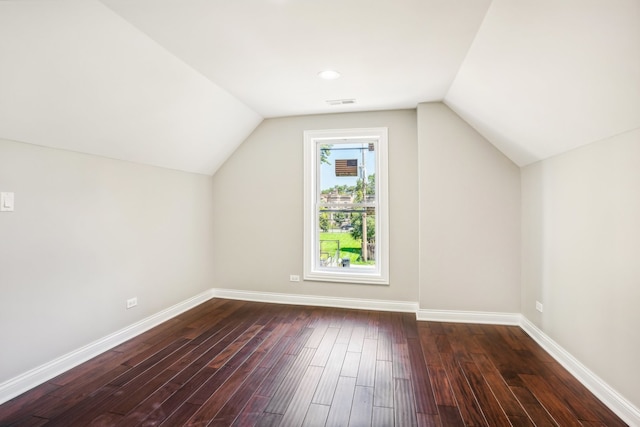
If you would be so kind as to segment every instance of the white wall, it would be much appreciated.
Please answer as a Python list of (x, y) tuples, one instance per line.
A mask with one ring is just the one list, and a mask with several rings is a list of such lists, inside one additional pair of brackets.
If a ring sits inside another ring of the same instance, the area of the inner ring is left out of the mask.
[[(200, 293), (212, 287), (212, 177), (180, 172), (9, 141), (0, 140), (0, 191), (15, 191), (15, 212), (0, 212), (0, 376), (0, 383)], [(125, 310), (125, 300), (135, 296), (140, 304), (131, 310)]]
[(417, 111), (419, 175), (420, 226), (420, 309), (520, 313), (520, 169), (445, 105), (441, 103), (419, 104)]
[[(307, 295), (417, 302), (418, 263), (417, 216), (418, 210), (416, 120), (416, 110), (399, 111), (303, 116), (265, 120), (218, 171), (214, 176), (215, 224), (214, 255), (216, 287), (229, 289)], [(302, 274), (303, 254), (303, 132), (307, 130), (361, 128), (366, 127), (388, 127), (389, 133), (390, 261), (390, 286), (303, 281), (298, 283), (289, 282), (289, 274)]]
[[(522, 169), (522, 312), (528, 319), (636, 406), (640, 407), (640, 370), (637, 365), (640, 354), (640, 311), (637, 306), (640, 301), (640, 129), (589, 145), (526, 167)], [(535, 300), (544, 303), (544, 313), (535, 312)]]

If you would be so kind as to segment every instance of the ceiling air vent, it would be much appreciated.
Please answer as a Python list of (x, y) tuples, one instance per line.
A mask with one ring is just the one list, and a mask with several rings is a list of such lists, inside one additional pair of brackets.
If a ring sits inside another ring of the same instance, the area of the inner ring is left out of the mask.
[(339, 99), (335, 100), (326, 100), (327, 104), (334, 106), (340, 105), (344, 105), (355, 104), (355, 99)]

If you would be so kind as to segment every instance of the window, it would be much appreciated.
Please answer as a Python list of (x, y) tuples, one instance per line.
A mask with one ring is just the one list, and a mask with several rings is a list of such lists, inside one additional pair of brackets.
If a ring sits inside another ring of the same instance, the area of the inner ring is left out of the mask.
[(304, 136), (305, 170), (304, 181), (305, 202), (304, 217), (304, 279), (309, 280), (372, 284), (388, 284), (389, 245), (388, 241), (387, 152), (387, 128), (305, 131)]

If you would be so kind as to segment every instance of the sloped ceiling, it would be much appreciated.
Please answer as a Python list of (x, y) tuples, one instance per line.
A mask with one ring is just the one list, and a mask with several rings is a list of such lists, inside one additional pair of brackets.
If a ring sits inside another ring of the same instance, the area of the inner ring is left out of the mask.
[(542, 159), (640, 127), (640, 0), (538, 0), (532, 1), (494, 0), (458, 74), (444, 100), (447, 104), (515, 162), (522, 165)]
[[(444, 101), (517, 164), (524, 165), (599, 140), (640, 127), (640, 0), (631, 0), (333, 0), (0, 0), (0, 138), (4, 138), (198, 173), (212, 174), (263, 118), (316, 113), (412, 108), (421, 102)], [(340, 71), (342, 78), (330, 81), (319, 80), (317, 72), (330, 68)], [(355, 99), (355, 105), (329, 106), (326, 100)]]
[(261, 116), (225, 90), (192, 68), (99, 2), (90, 0), (48, 0), (42, 1), (0, 1), (0, 138), (31, 143), (197, 173), (212, 174), (261, 121)]

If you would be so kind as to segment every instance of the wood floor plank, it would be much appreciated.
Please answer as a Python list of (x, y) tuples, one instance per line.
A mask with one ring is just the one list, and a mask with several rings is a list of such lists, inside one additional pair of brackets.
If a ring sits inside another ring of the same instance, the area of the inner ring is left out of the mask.
[(378, 339), (379, 329), (379, 317), (380, 313), (378, 312), (372, 311), (367, 313), (368, 317), (367, 328), (365, 334), (365, 339)]
[(521, 387), (510, 387), (512, 391), (517, 397), (519, 401), (525, 409), (529, 417), (536, 427), (549, 427), (558, 425), (542, 405), (528, 389)]
[(105, 413), (107, 414), (102, 414), (90, 421), (87, 425), (94, 427), (108, 427), (115, 426), (119, 425), (120, 421), (123, 417), (123, 415), (110, 413)]
[(395, 425), (408, 427), (413, 426), (417, 426), (417, 419), (411, 383), (409, 380), (402, 378), (394, 378), (394, 405)]
[(296, 356), (289, 354), (283, 354), (277, 362), (269, 371), (259, 388), (256, 394), (260, 396), (268, 397), (269, 399), (273, 396), (292, 366), (296, 359)]
[(405, 338), (408, 340), (414, 339), (418, 339), (418, 332), (417, 323), (415, 320), (415, 315), (411, 313), (401, 313), (402, 320), (402, 324)]
[(276, 427), (280, 426), (283, 415), (279, 414), (272, 414), (266, 413), (261, 416), (256, 424), (256, 427)]
[(343, 427), (348, 425), (352, 406), (353, 398), (355, 393), (356, 381), (356, 377), (345, 377), (341, 376), (339, 379), (326, 423), (326, 427)]
[[(174, 393), (200, 370), (205, 367), (208, 362), (212, 357), (210, 353), (212, 348), (215, 348), (228, 333), (234, 329), (234, 326), (228, 325), (228, 326), (220, 328), (219, 333), (211, 334), (209, 338), (195, 346), (191, 345), (185, 348), (186, 352), (183, 356), (179, 357), (174, 363), (152, 380), (148, 394), (144, 393), (145, 386), (137, 390), (126, 399), (114, 403), (110, 411), (124, 415), (129, 414), (138, 405), (143, 405), (143, 402), (147, 400), (153, 402), (157, 400), (156, 392), (159, 396), (165, 396), (159, 400), (164, 403), (166, 392)], [(157, 388), (153, 388), (153, 383), (157, 384)], [(148, 407), (148, 404), (143, 406)]]
[(483, 414), (489, 426), (502, 427), (510, 427), (511, 424), (507, 415), (495, 397), (491, 389), (480, 372), (476, 364), (472, 362), (462, 364), (462, 368), (472, 391), (481, 408)]
[(242, 412), (244, 408), (248, 405), (255, 393), (266, 373), (268, 369), (259, 367), (253, 371), (253, 372), (231, 397), (226, 401), (220, 410), (216, 415), (212, 423), (216, 425), (232, 425)]
[(393, 377), (396, 378), (409, 379), (411, 366), (409, 356), (408, 348), (408, 344), (406, 341), (400, 343), (395, 341), (392, 345), (392, 349)]
[(263, 326), (254, 324), (252, 325), (219, 353), (208, 363), (208, 367), (218, 370), (227, 364), (240, 350), (244, 348), (249, 341), (250, 341), (262, 330)]
[(343, 317), (342, 322), (339, 333), (336, 339), (336, 344), (349, 344), (353, 332), (354, 324), (354, 318), (353, 313), (347, 309)]
[(148, 414), (158, 423), (170, 416), (176, 411), (198, 390), (213, 377), (217, 370), (207, 365), (212, 361), (239, 337), (258, 319), (253, 319), (246, 319), (242, 322), (237, 324), (231, 331), (219, 340), (192, 364), (182, 371), (170, 381), (174, 384), (180, 384), (180, 387), (171, 394), (171, 396), (164, 400), (153, 410), (153, 414)]
[(517, 330), (521, 330), (517, 327), (513, 326), (500, 325), (496, 325), (496, 329), (501, 336), (502, 336), (504, 340), (511, 349), (516, 351), (525, 350), (527, 349), (526, 345), (522, 342), (521, 337), (517, 332)]
[(563, 367), (557, 363), (547, 363), (544, 364), (548, 370), (556, 376), (555, 380), (551, 385), (555, 388), (558, 384), (562, 384), (563, 391), (562, 394), (564, 399), (574, 405), (574, 410), (578, 410), (575, 403), (579, 402), (586, 409), (581, 409), (578, 415), (581, 421), (591, 421), (596, 423), (601, 422), (610, 427), (621, 427), (625, 425), (614, 413), (593, 395), (586, 390), (582, 384), (576, 382), (574, 377)]
[(363, 386), (356, 385), (354, 395), (349, 422), (349, 427), (363, 427), (370, 426), (372, 422), (373, 406), (374, 397), (373, 392), (373, 387)]
[(309, 366), (299, 382), (299, 384), (283, 416), (281, 423), (284, 426), (288, 426), (303, 425), (305, 418), (323, 371), (323, 368), (319, 366)]
[[(127, 413), (120, 421), (118, 425), (123, 427), (136, 426), (144, 422), (148, 425), (157, 425), (162, 420), (164, 420), (168, 414), (161, 410), (158, 410), (162, 403), (180, 389), (180, 385), (172, 382), (167, 382), (155, 391), (143, 401)], [(161, 420), (155, 424), (154, 420), (157, 418)]]
[(101, 412), (95, 413), (93, 412), (94, 408), (111, 397), (117, 388), (112, 386), (105, 386), (91, 394), (89, 398), (83, 400), (79, 403), (69, 408), (49, 421), (48, 425), (54, 427), (66, 427), (72, 425), (86, 425), (92, 419), (99, 415)]
[(437, 338), (438, 334), (435, 334), (427, 322), (420, 322), (419, 327), (419, 338), (421, 346), (426, 362), (428, 366), (442, 366), (440, 355), (437, 343)]
[(499, 372), (488, 357), (484, 354), (472, 354), (472, 358), (479, 368), (491, 391), (498, 401), (504, 412), (508, 415), (510, 419), (515, 418), (527, 418), (526, 412), (512, 391), (501, 376)]
[(582, 387), (578, 389), (571, 389), (571, 381), (565, 381), (560, 377), (564, 374), (559, 368), (557, 371), (549, 368), (549, 364), (542, 362), (527, 350), (517, 352), (522, 355), (524, 360), (535, 366), (543, 379), (554, 391), (554, 397), (558, 398), (580, 421), (590, 421), (595, 422), (601, 418), (596, 411), (599, 401), (594, 398), (592, 394)]
[(462, 415), (458, 407), (454, 406), (439, 406), (439, 414), (443, 427), (462, 427), (466, 425), (462, 417)]
[(347, 351), (345, 356), (340, 375), (347, 377), (352, 377), (356, 378), (358, 374), (359, 364), (360, 364), (361, 352), (351, 352)]
[(263, 415), (264, 410), (269, 403), (270, 397), (262, 396), (256, 394), (252, 396), (242, 411), (234, 421), (232, 425), (236, 427), (243, 427), (255, 425)]
[(420, 344), (416, 336), (407, 340), (409, 353), (410, 371), (410, 376), (412, 381), (415, 398), (416, 411), (419, 413), (437, 415), (438, 411), (427, 368)]
[(294, 395), (300, 380), (303, 374), (307, 369), (316, 349), (308, 348), (304, 348), (294, 362), (282, 381), (265, 411), (266, 412), (278, 414), (284, 414), (286, 409)]
[(445, 367), (456, 402), (463, 419), (467, 425), (476, 425), (483, 426), (487, 424), (480, 407), (464, 373), (451, 353), (441, 355), (444, 367)]
[(326, 422), (330, 408), (330, 406), (311, 403), (309, 407), (304, 421), (301, 427), (311, 427), (324, 426)]
[(394, 419), (394, 413), (393, 408), (382, 407), (378, 407), (374, 406), (372, 414), (372, 427), (386, 427), (393, 426), (395, 422)]
[(112, 380), (108, 385), (119, 387), (127, 384), (151, 369), (154, 365), (158, 364), (169, 356), (185, 346), (190, 341), (186, 339), (179, 339), (167, 344), (155, 353), (148, 357), (144, 360), (121, 375)]
[(330, 406), (333, 398), (347, 350), (348, 345), (345, 342), (340, 344), (336, 343), (332, 350), (313, 398), (313, 402), (317, 404), (326, 405)]
[(362, 348), (363, 348), (366, 331), (366, 327), (363, 325), (358, 325), (353, 329), (349, 343), (348, 352), (362, 352)]
[(330, 310), (329, 319), (329, 326), (334, 328), (341, 329), (345, 321), (345, 315), (350, 311), (345, 309), (339, 308), (334, 308)]
[[(190, 412), (190, 417), (183, 418), (173, 417), (164, 423), (168, 425), (181, 425), (185, 419), (189, 419), (188, 424), (199, 425), (204, 425), (218, 416), (221, 409), (227, 404), (247, 378), (259, 364), (262, 355), (257, 352), (253, 352), (238, 366), (228, 365), (220, 369), (217, 373), (218, 374), (225, 370), (225, 374), (215, 377), (220, 379), (220, 384), (218, 384), (205, 394), (209, 397), (202, 402), (196, 410)], [(196, 393), (186, 402), (191, 403), (201, 401), (201, 397)], [(234, 420), (231, 417), (229, 424)]]
[(362, 351), (358, 368), (357, 379), (356, 384), (360, 386), (373, 387), (375, 379), (376, 360), (377, 350), (377, 340), (368, 338), (365, 338), (363, 344)]
[(517, 326), (416, 322), (413, 314), (271, 304), (215, 299), (185, 312), (0, 406), (0, 426), (128, 426), (149, 425), (272, 426), (315, 425), (414, 426), (585, 426), (622, 427), (626, 424), (584, 387)]
[(298, 355), (302, 350), (304, 348), (307, 341), (313, 332), (313, 328), (303, 328), (300, 332), (296, 337), (296, 339), (291, 341), (291, 345), (289, 347), (286, 351), (286, 353), (294, 355)]
[(108, 372), (87, 382), (79, 381), (80, 387), (75, 387), (76, 383), (67, 384), (64, 388), (68, 390), (68, 394), (64, 394), (60, 388), (41, 399), (36, 402), (31, 414), (42, 418), (53, 419), (79, 405), (83, 405), (88, 400), (92, 398), (92, 394), (108, 384), (112, 379), (125, 372), (130, 368), (124, 365), (118, 365)]
[[(231, 396), (217, 414), (214, 420), (215, 424), (224, 425), (231, 425), (232, 423), (259, 388), (269, 371), (269, 366), (262, 363), (267, 356), (272, 351), (279, 355), (288, 341), (284, 335), (286, 329), (281, 324), (274, 327), (270, 336), (264, 340), (261, 346), (253, 355), (256, 360), (256, 364), (247, 363), (243, 368), (245, 370), (239, 370), (234, 374), (236, 381), (243, 380), (243, 383), (230, 392)], [(248, 367), (252, 367), (253, 371), (247, 375)], [(265, 328), (265, 331), (270, 329)]]
[(127, 414), (140, 404), (155, 392), (168, 383), (175, 373), (167, 369), (159, 374), (144, 385), (129, 393), (123, 393), (119, 396), (109, 403), (109, 406), (104, 410), (110, 413), (118, 414), (123, 416)]
[(34, 416), (29, 416), (26, 418), (22, 419), (18, 425), (21, 427), (39, 427), (44, 425), (48, 423), (50, 421), (47, 419)]
[[(78, 366), (67, 373), (72, 379), (68, 381), (59, 382), (60, 376), (51, 380), (51, 384), (60, 384), (61, 386), (52, 391), (50, 394), (63, 397), (73, 394), (83, 395), (86, 390), (94, 390), (97, 384), (106, 384), (106, 381), (114, 378), (121, 373), (129, 369), (129, 367), (122, 365), (128, 355), (116, 352), (108, 351), (104, 359), (100, 356), (92, 359), (86, 363)], [(119, 370), (118, 374), (114, 376), (114, 370)], [(73, 373), (76, 369), (81, 373), (78, 374)], [(62, 376), (67, 376), (65, 372)]]
[[(104, 420), (111, 418), (108, 414), (118, 414), (114, 409), (120, 405), (126, 405), (130, 408), (134, 407), (150, 393), (169, 380), (173, 373), (165, 370), (178, 358), (189, 350), (185, 344), (189, 340), (179, 340), (166, 348), (167, 352), (159, 352), (149, 359), (124, 373), (105, 386), (108, 391), (113, 390), (108, 399), (98, 402), (94, 398), (90, 410), (80, 418), (75, 421), (76, 424), (84, 424), (93, 418)], [(147, 382), (151, 382), (151, 387), (147, 386)], [(121, 412), (122, 415), (127, 412)]]
[(552, 388), (539, 376), (522, 374), (520, 376), (536, 398), (543, 406), (559, 426), (577, 427), (582, 425), (568, 407), (555, 396)]
[(30, 393), (23, 394), (0, 406), (0, 418), (6, 425), (15, 424), (25, 411), (29, 411), (34, 402), (43, 399), (56, 389), (60, 387), (60, 385), (49, 383), (44, 383), (28, 392)]
[(434, 398), (436, 403), (439, 408), (442, 406), (448, 406), (453, 407), (457, 406), (456, 398), (454, 396), (448, 376), (443, 366), (434, 366), (429, 369), (430, 374), (429, 376), (431, 383), (432, 389), (434, 392)]
[(392, 361), (392, 347), (391, 338), (389, 333), (381, 330), (378, 334), (376, 359), (379, 360)]
[(394, 398), (393, 394), (394, 386), (392, 370), (392, 362), (381, 360), (376, 361), (376, 368), (374, 388), (374, 406), (381, 407), (394, 408)]
[(148, 346), (143, 343), (132, 340), (136, 346), (128, 348), (127, 353), (120, 352), (115, 349), (105, 352), (95, 357), (74, 369), (65, 372), (50, 380), (49, 384), (66, 387), (64, 390), (63, 395), (84, 382), (88, 382), (95, 378), (107, 373), (116, 366), (120, 365), (126, 360), (137, 353), (145, 350)]
[(327, 363), (337, 337), (339, 332), (338, 328), (330, 327), (326, 329), (321, 341), (318, 345), (315, 353), (314, 357), (311, 362), (311, 365), (324, 367)]
[(403, 326), (402, 313), (391, 313), (391, 318), (390, 325), (391, 329), (392, 343), (396, 344), (397, 343), (405, 343), (406, 339), (404, 328)]
[(308, 326), (312, 331), (306, 343), (305, 342), (305, 347), (317, 349), (322, 341), (328, 328), (328, 322), (324, 324), (318, 324), (314, 326)]
[(443, 425), (439, 415), (427, 414), (421, 413), (417, 413), (417, 419), (418, 427), (448, 427)]

